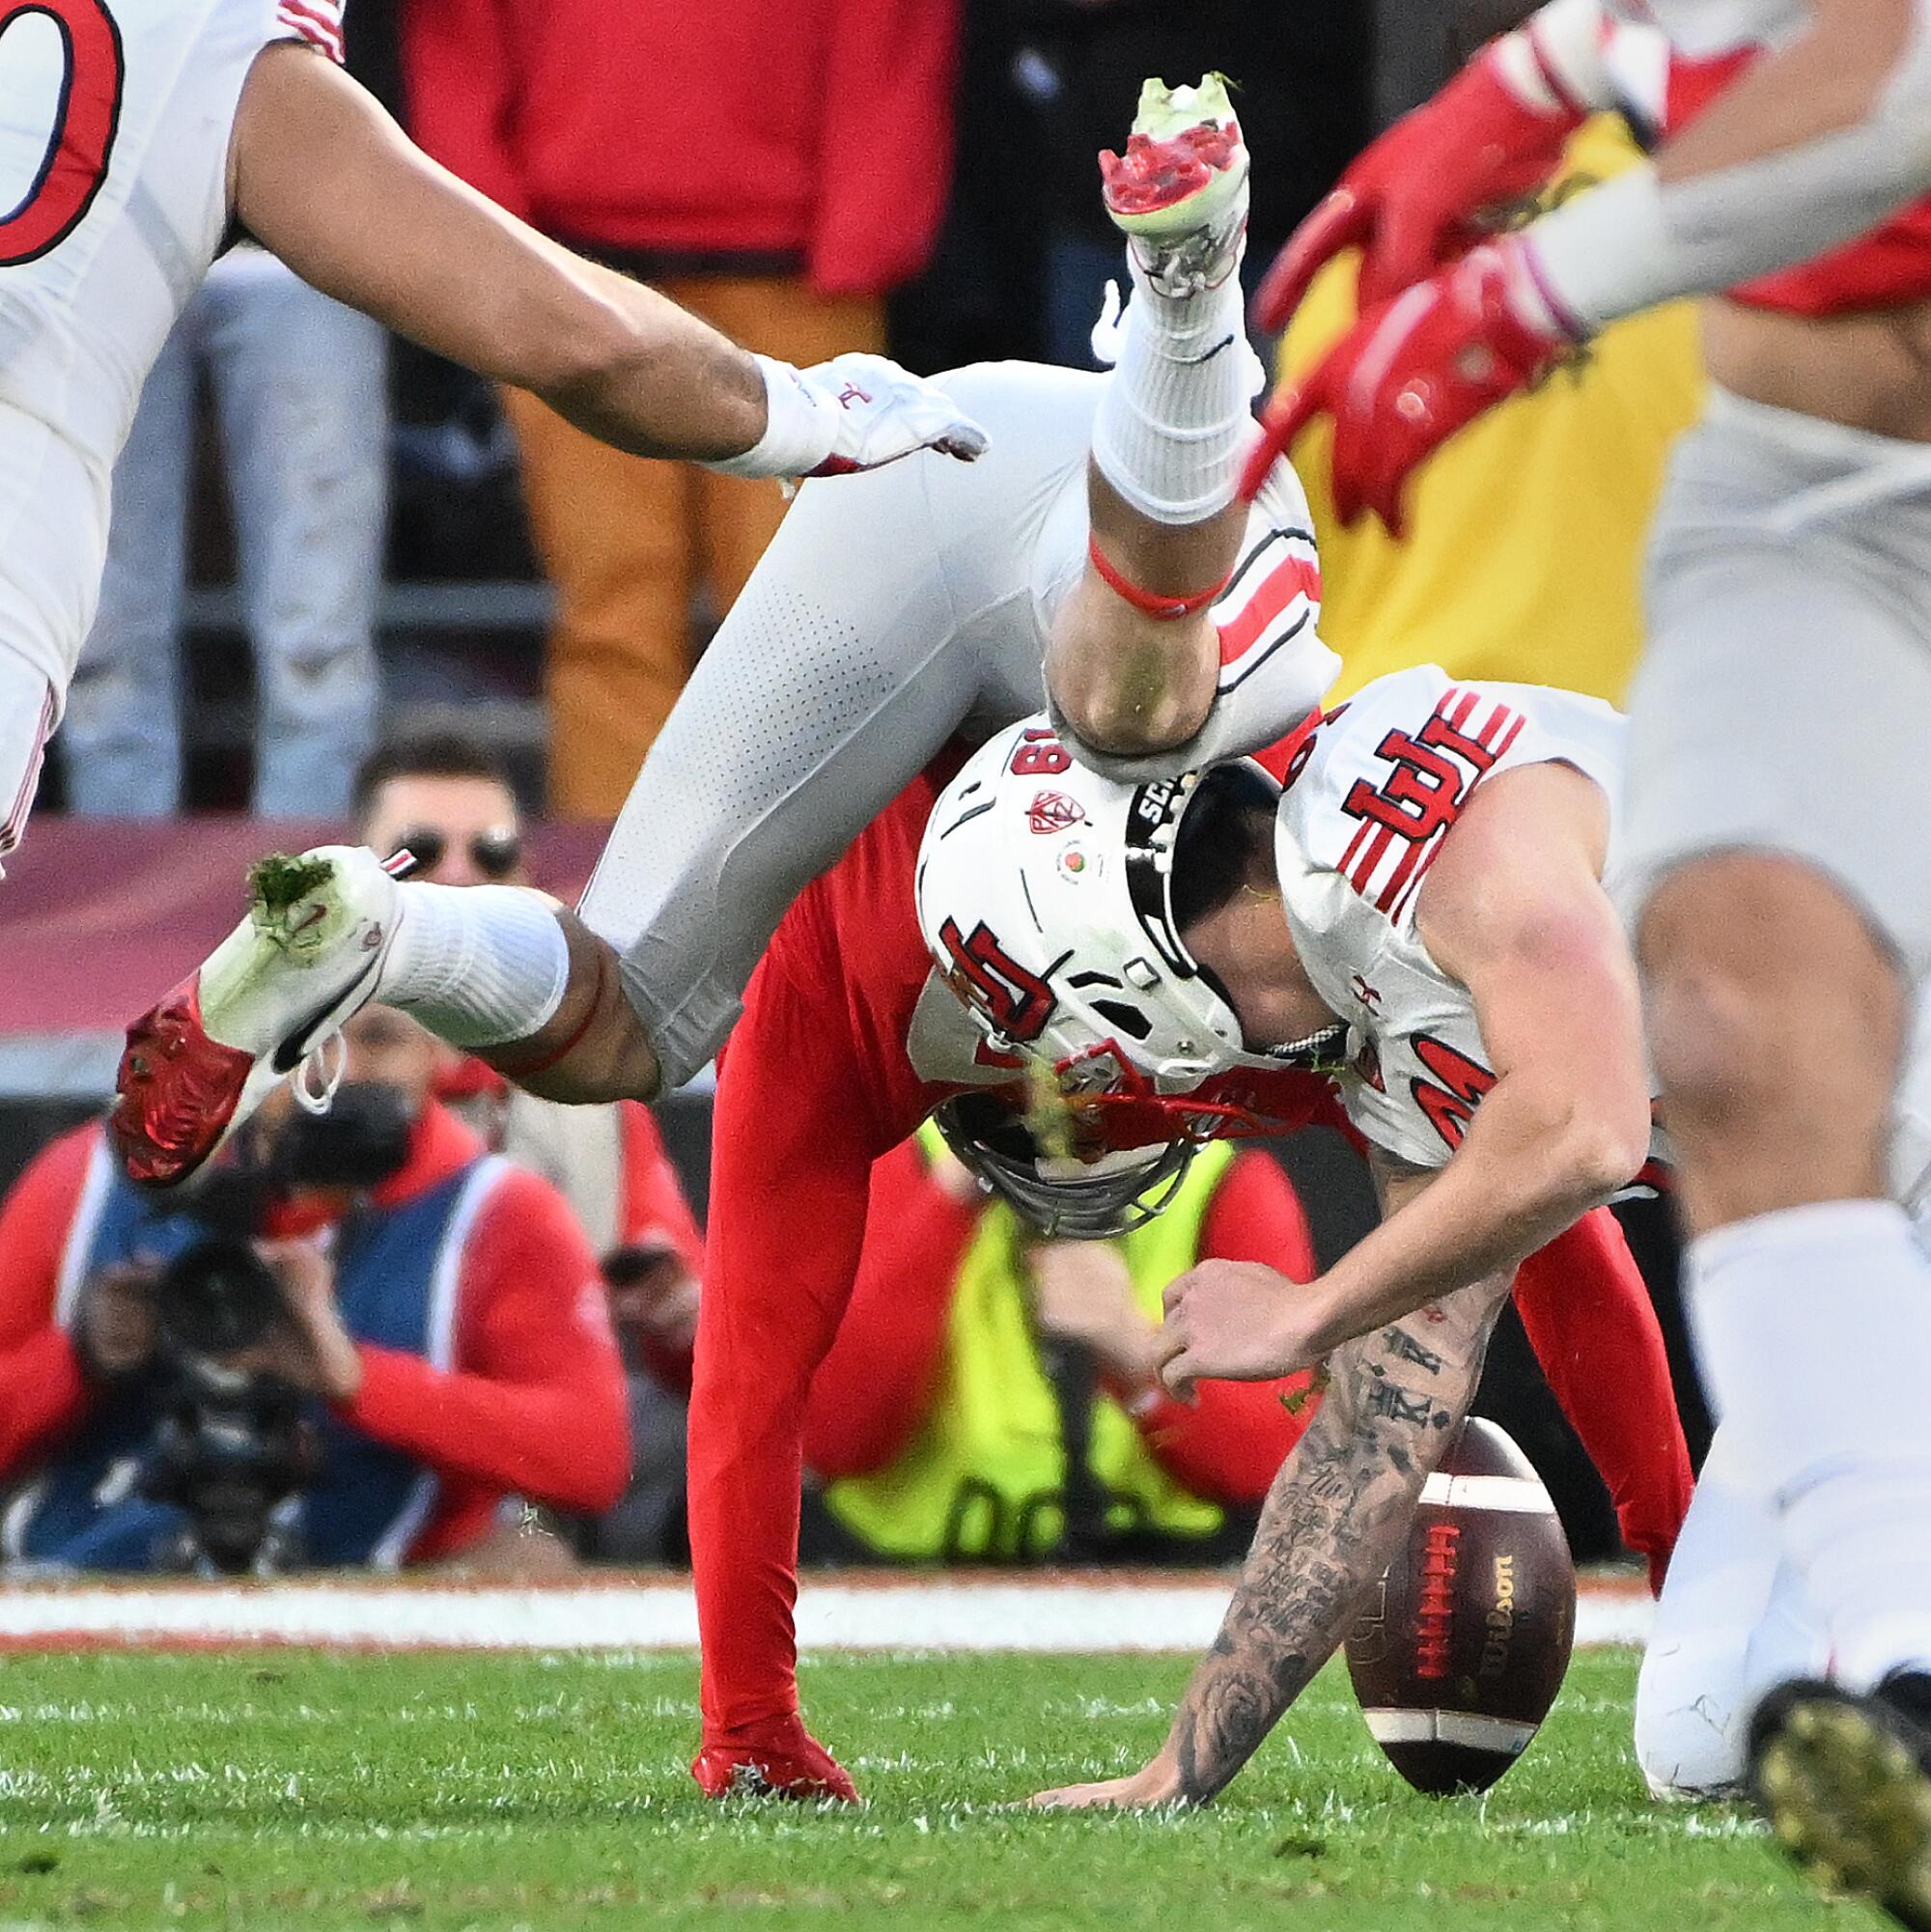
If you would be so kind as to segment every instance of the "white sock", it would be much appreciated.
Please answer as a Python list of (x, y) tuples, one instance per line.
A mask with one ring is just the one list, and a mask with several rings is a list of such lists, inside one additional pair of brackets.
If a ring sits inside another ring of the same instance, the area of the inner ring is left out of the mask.
[(1833, 1676), (1854, 1687), (1866, 1687), (1895, 1667), (1931, 1667), (1931, 1403), (1923, 1390), (1931, 1363), (1931, 1264), (1902, 1209), (1889, 1202), (1846, 1199), (1755, 1217), (1697, 1240), (1689, 1249), (1686, 1283), (1700, 1361), (1724, 1430), (1778, 1508), (1783, 1551), (1800, 1571), (1831, 1641)]
[(1265, 381), (1264, 373), (1245, 337), (1241, 281), (1232, 268), (1217, 287), (1176, 298), (1154, 289), (1129, 248), (1133, 292), (1117, 332), (1118, 359), (1100, 402), (1093, 432), (1092, 456), (1102, 474), (1123, 500), (1155, 521), (1177, 526), (1204, 521), (1234, 499), (1241, 463), (1252, 435), (1251, 401)]
[(499, 885), (453, 886), (406, 882), (400, 886), (398, 926), (378, 982), (381, 1000), (412, 1013), (425, 1026), (455, 1046), (470, 1048), (518, 1041), (535, 1034), (558, 1010), (569, 979), (569, 946), (552, 899), (532, 889)]

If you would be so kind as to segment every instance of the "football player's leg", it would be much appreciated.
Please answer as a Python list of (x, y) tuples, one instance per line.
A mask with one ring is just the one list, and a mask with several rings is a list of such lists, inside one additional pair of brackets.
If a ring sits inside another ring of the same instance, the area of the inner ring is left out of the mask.
[[(1858, 1690), (1931, 1664), (1931, 1415), (1917, 1390), (1931, 1349), (1931, 1264), (1889, 1189), (1893, 1111), (1917, 987), (1931, 965), (1931, 851), (1915, 811), (1931, 714), (1931, 508), (1880, 498), (1833, 516), (1831, 496), (1859, 483), (1893, 445), (1722, 401), (1683, 446), (1660, 515), (1652, 575), (1653, 640), (1635, 693), (1627, 857), (1637, 873), (1638, 948), (1650, 998), (1652, 1045), (1682, 1162), (1691, 1316), (1716, 1409), (1776, 1500), (1780, 1539), (1827, 1627), (1839, 1681)], [(1861, 1807), (1829, 1807), (1820, 1835), (1796, 1826), (1807, 1860), (1865, 1855), (1839, 1835)], [(1775, 1699), (1759, 1714), (1759, 1756), (1804, 1718), (1802, 1700)], [(1899, 1871), (1931, 1850), (1927, 1829), (1891, 1862)], [(1904, 1758), (1871, 1726), (1860, 1734), (1894, 1769)], [(1804, 1402), (1788, 1402), (1790, 1375), (1802, 1374)], [(1883, 1871), (1864, 1888), (1889, 1895)]]
[[(574, 1103), (653, 1097), (700, 1070), (728, 1031), (754, 966), (788, 905), (946, 742), (983, 693), (989, 652), (982, 637), (962, 635), (926, 487), (910, 464), (807, 488), (709, 650), (639, 775), (575, 917), (522, 887), (396, 884), (371, 854), (336, 847), (258, 868), (250, 915), (209, 962), (131, 1028), (113, 1130), (129, 1172), (162, 1185), (185, 1178), (245, 1119), (264, 1093), (370, 998), (396, 1004), (541, 1097)], [(1000, 565), (1016, 589), (1026, 584), (1030, 558), (1015, 554)], [(1025, 530), (1009, 518), (993, 537), (1022, 547)]]
[(373, 1000), (402, 1007), (445, 1040), (477, 1054), (538, 1094), (571, 1102), (654, 1095), (658, 1073), (647, 1036), (625, 999), (615, 953), (546, 894), (518, 886), (400, 883), (368, 849), (338, 846), (263, 860), (251, 870), (248, 913), (202, 966), (129, 1027), (109, 1131), (128, 1174), (148, 1185), (170, 1186), (188, 1178), (242, 1124), (275, 1083), (298, 1071), (317, 1106), (329, 1079), (330, 1043), (348, 1018)]
[(1240, 464), (1252, 434), (1251, 403), (1263, 374), (1246, 341), (1239, 268), (1245, 237), (1248, 159), (1224, 84), (1211, 75), (1193, 89), (1148, 81), (1124, 156), (1103, 156), (1106, 210), (1126, 236), (1132, 294), (1118, 329), (1117, 359), (1095, 419), (1089, 474), (1091, 550), (1088, 569), (1056, 616), (1048, 663), (1054, 698), (1068, 723), (1098, 750), (1132, 753), (1182, 742), (1196, 733), (1213, 701), (1219, 658), (1209, 608), (1233, 570), (1246, 516), (1235, 499)]
[[(1021, 716), (1037, 689), (1036, 647), (1021, 629), (1027, 692), (988, 693), (998, 653), (990, 622), (966, 631), (947, 570), (958, 533), (937, 528), (929, 488), (910, 463), (805, 487), (698, 665), (637, 777), (580, 905), (584, 923), (621, 957), (625, 992), (648, 1035), (668, 1088), (703, 1067), (731, 1027), (753, 968), (790, 904), (944, 745), (975, 708)], [(1031, 562), (1017, 525), (989, 517), (985, 545), (1014, 553), (983, 569), (1021, 597)], [(1040, 470), (1021, 461), (1020, 437), (1003, 434), (989, 478), (1037, 492)]]
[(702, 1649), (703, 1743), (692, 1773), (710, 1796), (746, 1788), (804, 1797), (855, 1795), (846, 1775), (804, 1730), (798, 1712), (793, 1614), (805, 1407), (814, 1372), (829, 1350), (854, 1280), (863, 1240), (871, 1163), (870, 1103), (842, 1018), (836, 976), (807, 988), (779, 962), (784, 933), (753, 982), (721, 1069), (714, 1134), (714, 1176), (688, 1429), (688, 1521)]
[(1782, 1556), (1775, 1510), (1740, 1464), (1733, 1438), (1718, 1431), (1676, 1547), (1639, 1674), (1635, 1718), (1637, 1756), (1654, 1796), (1704, 1798), (1733, 1793), (1744, 1784), (1748, 1722), (1758, 1698), (1777, 1682), (1819, 1669), (1828, 1647), (1793, 1567)]
[(1693, 1477), (1662, 1333), (1649, 1292), (1616, 1219), (1608, 1209), (1596, 1209), (1521, 1265), (1514, 1279), (1517, 1310), (1552, 1390), (1611, 1495), (1623, 1542), (1646, 1558), (1653, 1591), (1660, 1588), (1690, 1504)]

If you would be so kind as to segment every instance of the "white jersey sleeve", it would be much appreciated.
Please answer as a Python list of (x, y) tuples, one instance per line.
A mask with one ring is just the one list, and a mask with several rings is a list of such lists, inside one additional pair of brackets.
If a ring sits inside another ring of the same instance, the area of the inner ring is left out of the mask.
[(63, 694), (98, 601), (113, 465), (127, 435), (142, 386), (171, 328), (214, 260), (229, 225), (226, 162), (242, 86), (258, 53), (275, 41), (299, 40), (339, 60), (342, 46), (340, 0), (38, 0), (6, 21), (0, 70), (0, 645), (23, 655)]
[[(1184, 743), (1146, 757), (1123, 757), (1094, 748), (1074, 733), (1048, 692), (1047, 704), (1055, 727), (1083, 765), (1122, 783), (1149, 782), (1259, 751), (1279, 742), (1316, 709), (1340, 671), (1340, 659), (1319, 637), (1321, 580), (1312, 519), (1303, 490), (1289, 462), (1278, 462), (1251, 508), (1238, 562), (1212, 612), (1219, 642), (1220, 665), (1214, 705), (1200, 731)], [(1082, 521), (1079, 553), (1070, 561), (1074, 574), (1085, 564), (1085, 529)]]
[(1300, 749), (1283, 794), (1276, 830), (1276, 861), (1288, 924), (1303, 967), (1324, 1001), (1354, 1029), (1343, 1100), (1356, 1126), (1376, 1145), (1414, 1166), (1440, 1167), (1458, 1146), (1474, 1107), (1494, 1080), (1469, 993), (1432, 961), (1415, 926), (1416, 895), (1447, 834), (1482, 781), (1496, 772), (1534, 763), (1567, 762), (1604, 788), (1615, 818), (1626, 731), (1620, 714), (1595, 699), (1545, 686), (1457, 683), (1437, 667), (1423, 666), (1375, 681), (1327, 717)]

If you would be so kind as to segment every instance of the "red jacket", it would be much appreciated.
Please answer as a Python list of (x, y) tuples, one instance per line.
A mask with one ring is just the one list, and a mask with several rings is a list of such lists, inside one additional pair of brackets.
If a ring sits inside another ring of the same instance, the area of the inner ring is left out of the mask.
[(922, 267), (936, 237), (949, 189), (959, 0), (406, 0), (402, 39), (412, 132), (430, 154), (503, 206), (558, 238), (616, 256), (785, 259), (824, 293), (879, 294)]
[[(350, 1425), (434, 1469), (441, 1479), (439, 1499), (407, 1556), (413, 1562), (456, 1554), (488, 1532), (500, 1503), (513, 1493), (578, 1511), (607, 1508), (623, 1494), (630, 1464), (626, 1389), (594, 1257), (560, 1196), (537, 1176), (512, 1169), (489, 1196), (468, 1233), (458, 1281), (454, 1370), (442, 1371), (419, 1357), (364, 1343), (358, 1346), (364, 1379), (356, 1397), (337, 1412)], [(33, 1162), (0, 1206), (0, 1475), (10, 1476), (53, 1446), (95, 1398), (54, 1308), (63, 1256), (99, 1137), (98, 1126), (88, 1126), (55, 1140)], [(437, 1185), (481, 1153), (480, 1142), (442, 1106), (432, 1104), (419, 1124), (407, 1165), (373, 1196), (376, 1206), (399, 1204)], [(293, 1216), (281, 1232), (297, 1233), (304, 1223)]]

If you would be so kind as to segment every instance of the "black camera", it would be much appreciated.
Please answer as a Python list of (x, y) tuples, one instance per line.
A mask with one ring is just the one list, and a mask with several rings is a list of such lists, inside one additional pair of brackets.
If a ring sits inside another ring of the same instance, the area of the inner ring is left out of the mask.
[(275, 1199), (295, 1187), (369, 1190), (393, 1176), (406, 1161), (413, 1122), (405, 1095), (383, 1084), (354, 1083), (340, 1089), (327, 1114), (293, 1114), (269, 1138), (257, 1134), (208, 1172), (186, 1208), (202, 1235), (176, 1257), (155, 1285), (155, 1310), (162, 1350), (172, 1380), (154, 1458), (143, 1486), (150, 1498), (182, 1507), (190, 1526), (166, 1558), (170, 1567), (258, 1573), (292, 1567), (303, 1557), (285, 1506), (319, 1469), (319, 1449), (303, 1393), (279, 1377), (231, 1366), (232, 1358), (264, 1338), (287, 1315), (279, 1282), (252, 1246)]
[(181, 1506), (189, 1521), (176, 1546), (160, 1554), (163, 1568), (193, 1569), (206, 1565), (225, 1574), (274, 1572), (300, 1562), (299, 1541), (280, 1519), (290, 1498), (316, 1472), (318, 1453), (301, 1392), (280, 1378), (232, 1366), (224, 1359), (259, 1341), (286, 1313), (277, 1278), (242, 1238), (224, 1230), (212, 1233), (182, 1251), (162, 1274), (155, 1288), (156, 1320), (171, 1384), (144, 1490), (153, 1499)]

